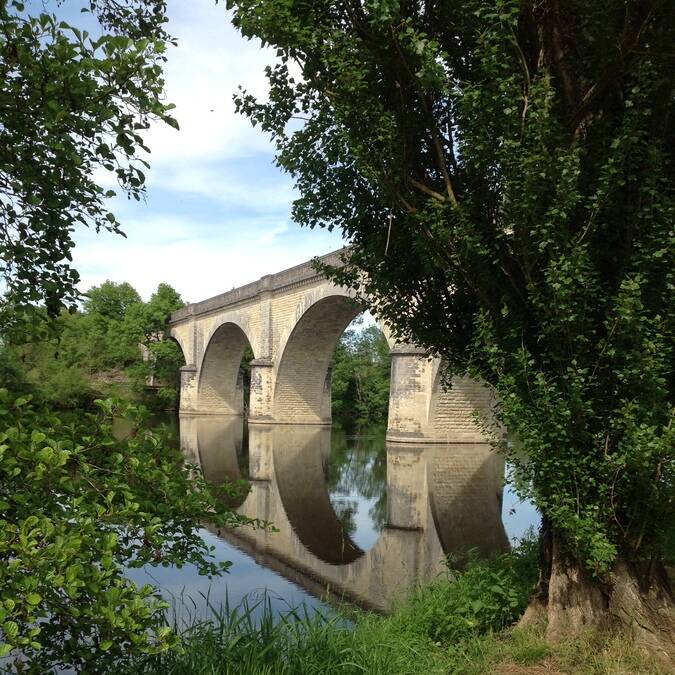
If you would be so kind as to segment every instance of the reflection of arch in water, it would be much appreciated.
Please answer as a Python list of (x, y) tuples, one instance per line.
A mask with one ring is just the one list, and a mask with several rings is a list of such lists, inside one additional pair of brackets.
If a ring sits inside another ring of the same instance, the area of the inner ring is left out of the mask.
[[(196, 425), (197, 448), (199, 461), (203, 474), (207, 481), (215, 485), (221, 485), (226, 482), (233, 482), (238, 481), (248, 476), (248, 466), (243, 472), (241, 467), (247, 463), (248, 458), (245, 452), (244, 426), (243, 419), (236, 417), (226, 417), (211, 416), (200, 418), (189, 419), (185, 422)], [(239, 494), (227, 499), (228, 505), (233, 508), (239, 508), (246, 498), (248, 492), (242, 489)]]
[[(392, 601), (419, 580), (428, 578), (439, 571), (443, 552), (433, 527), (427, 529), (419, 520), (427, 517), (427, 510), (399, 509), (400, 517), (396, 524), (388, 524), (372, 548), (355, 556), (358, 549), (340, 533), (341, 525), (331, 506), (324, 478), (324, 464), (319, 459), (328, 456), (330, 430), (306, 425), (256, 426), (250, 428), (251, 465), (260, 468), (259, 478), (252, 481), (251, 492), (239, 513), (273, 522), (278, 531), (242, 529), (221, 534), (229, 541), (243, 548), (260, 563), (277, 571), (315, 595), (329, 595), (337, 599), (348, 600), (365, 607), (385, 611)], [(420, 456), (417, 452), (417, 465), (396, 462), (400, 484), (405, 482), (404, 475), (424, 476), (419, 466)], [(310, 470), (304, 472), (301, 465), (312, 452), (314, 456)], [(298, 439), (304, 439), (304, 449), (291, 456), (287, 451), (299, 445)], [(415, 495), (416, 503), (425, 501)]]
[(198, 404), (200, 412), (244, 416), (244, 383), (241, 364), (244, 353), (250, 342), (243, 328), (235, 323), (228, 322), (222, 324), (215, 329), (208, 342), (201, 364), (198, 387)]
[[(475, 547), (481, 555), (490, 555), (504, 551), (509, 547), (501, 518), (501, 493), (503, 477), (503, 460), (485, 444), (388, 444), (387, 451), (387, 524), (373, 547), (352, 561), (346, 560), (341, 564), (330, 564), (309, 547), (306, 532), (298, 532), (292, 510), (297, 508), (309, 528), (313, 522), (301, 510), (310, 482), (321, 480), (321, 472), (316, 469), (298, 477), (292, 485), (294, 506), (287, 510), (291, 502), (281, 496), (284, 473), (298, 471), (299, 461), (289, 461), (287, 467), (282, 466), (290, 445), (297, 443), (288, 432), (296, 429), (307, 438), (306, 449), (295, 458), (302, 462), (304, 453), (313, 450), (316, 458), (327, 453), (328, 430), (317, 431), (324, 436), (320, 449), (309, 440), (311, 431), (305, 427), (274, 427), (271, 482), (257, 485), (242, 511), (256, 499), (257, 505), (265, 504), (268, 517), (279, 526), (279, 532), (265, 535), (263, 547), (268, 557), (275, 554), (282, 563), (308, 574), (314, 584), (320, 579), (327, 586), (362, 605), (386, 610), (394, 599), (418, 583), (432, 578), (442, 570), (445, 555), (455, 552), (459, 554)], [(313, 508), (313, 499), (305, 502), (307, 511)], [(330, 513), (326, 494), (322, 506)], [(305, 586), (311, 591), (314, 587), (307, 582)]]
[(293, 529), (304, 546), (321, 560), (334, 564), (344, 564), (352, 562), (362, 555), (363, 551), (354, 543), (344, 528), (331, 503), (326, 482), (325, 469), (330, 453), (330, 429), (322, 427), (291, 426), (275, 430), (273, 450), (275, 481), (285, 513)]
[(427, 447), (424, 451), (426, 455), (426, 469), (429, 488), (429, 501), (436, 529), (446, 554), (456, 554), (461, 555), (470, 549), (475, 549), (482, 555), (489, 555), (507, 550), (509, 545), (502, 521), (502, 495), (504, 471), (504, 459), (487, 444), (476, 443), (455, 444)]

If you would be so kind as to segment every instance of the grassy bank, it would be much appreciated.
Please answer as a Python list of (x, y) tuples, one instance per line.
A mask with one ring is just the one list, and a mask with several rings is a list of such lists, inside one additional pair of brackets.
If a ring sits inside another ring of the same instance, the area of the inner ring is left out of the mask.
[(254, 607), (243, 605), (231, 611), (224, 608), (214, 612), (213, 620), (192, 625), (184, 631), (181, 649), (156, 656), (140, 664), (136, 672), (164, 674), (280, 675), (435, 674), (532, 673), (657, 674), (666, 672), (618, 636), (590, 634), (573, 642), (551, 646), (546, 643), (540, 629), (519, 630), (513, 627), (524, 608), (536, 576), (535, 551), (532, 542), (526, 542), (512, 553), (487, 562), (472, 559), (461, 573), (452, 569), (431, 585), (421, 589), (386, 617), (351, 610), (329, 617), (294, 611), (275, 621), (269, 605)]

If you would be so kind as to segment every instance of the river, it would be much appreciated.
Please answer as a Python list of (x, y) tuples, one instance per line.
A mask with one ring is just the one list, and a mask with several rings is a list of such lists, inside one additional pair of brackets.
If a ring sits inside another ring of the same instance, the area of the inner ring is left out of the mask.
[(505, 550), (539, 520), (531, 504), (520, 503), (508, 486), (504, 487), (504, 460), (483, 443), (439, 445), (386, 444), (383, 429), (351, 435), (336, 427), (252, 424), (247, 426), (241, 417), (193, 416), (179, 420), (180, 445), (189, 460), (199, 465), (207, 480), (217, 483), (229, 479), (246, 479), (251, 489), (232, 505), (242, 514), (274, 523), (274, 529), (240, 528), (234, 531), (219, 531), (207, 526), (201, 531), (217, 560), (231, 560), (230, 572), (214, 580), (198, 575), (193, 565), (128, 569), (127, 575), (138, 583), (152, 583), (172, 605), (177, 616), (188, 622), (208, 617), (212, 607), (234, 606), (246, 599), (250, 604), (265, 598), (276, 614), (304, 605), (308, 611), (327, 611), (334, 602), (347, 601), (382, 612), (417, 583), (425, 582), (442, 572), (444, 556), (475, 549), (483, 556)]

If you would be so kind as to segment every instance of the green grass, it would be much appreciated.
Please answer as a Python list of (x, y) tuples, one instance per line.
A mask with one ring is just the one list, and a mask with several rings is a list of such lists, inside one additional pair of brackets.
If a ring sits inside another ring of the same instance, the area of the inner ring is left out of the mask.
[(140, 662), (135, 673), (157, 674), (242, 675), (414, 675), (439, 674), (480, 675), (491, 673), (531, 675), (573, 673), (593, 675), (658, 675), (666, 672), (619, 636), (591, 634), (570, 642), (552, 646), (546, 643), (541, 628), (519, 629), (512, 627), (524, 608), (536, 576), (536, 551), (532, 541), (525, 541), (512, 553), (484, 562), (472, 557), (461, 572), (449, 564), (448, 573), (427, 587), (421, 588), (387, 617), (352, 609), (327, 616), (294, 609), (281, 617), (274, 617), (269, 600), (214, 609), (210, 620), (190, 623), (181, 633), (183, 646)]
[(139, 665), (138, 672), (168, 674), (191, 673), (229, 675), (301, 675), (315, 675), (378, 673), (444, 673), (441, 660), (430, 642), (411, 630), (403, 630), (400, 624), (369, 613), (359, 614), (353, 623), (337, 615), (328, 617), (296, 610), (275, 618), (268, 602), (262, 607), (244, 604), (230, 611), (224, 609), (215, 611), (211, 620), (194, 623), (184, 632), (182, 649), (159, 655)]

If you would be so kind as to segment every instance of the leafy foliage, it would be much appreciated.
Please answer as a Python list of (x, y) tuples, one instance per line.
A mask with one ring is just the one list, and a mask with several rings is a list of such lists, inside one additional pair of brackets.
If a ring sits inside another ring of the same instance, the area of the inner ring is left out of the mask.
[(86, 292), (83, 307), (83, 312), (93, 316), (98, 323), (119, 322), (123, 320), (131, 307), (141, 303), (141, 298), (137, 291), (128, 283), (124, 282), (119, 284), (108, 280), (98, 287), (93, 287)]
[[(110, 672), (140, 653), (159, 651), (175, 643), (175, 638), (162, 619), (162, 604), (149, 586), (138, 588), (122, 575), (122, 565), (195, 564), (205, 574), (217, 574), (228, 565), (208, 559), (209, 550), (194, 526), (203, 518), (220, 525), (238, 525), (245, 521), (222, 505), (220, 493), (227, 494), (227, 488), (208, 488), (199, 471), (183, 463), (183, 455), (161, 430), (152, 432), (144, 428), (139, 410), (99, 400), (97, 413), (59, 416), (34, 405), (27, 396), (17, 398), (0, 389), (0, 653), (4, 656), (18, 650), (34, 672), (45, 672), (56, 665), (94, 672)], [(112, 417), (122, 415), (135, 421), (131, 433), (121, 441), (112, 434)]]
[[(19, 338), (15, 332), (3, 337), (5, 344), (0, 350), (7, 364), (13, 363), (15, 385), (21, 383), (53, 406), (61, 408), (86, 407), (99, 395), (123, 395), (142, 398), (147, 381), (151, 378), (163, 388), (157, 390), (163, 407), (174, 407), (177, 401), (179, 382), (179, 369), (183, 362), (183, 355), (175, 342), (163, 339), (170, 313), (184, 304), (176, 291), (166, 284), (161, 284), (148, 302), (144, 302), (130, 284), (107, 281), (86, 292), (82, 312), (63, 311), (52, 324), (52, 330), (40, 341), (30, 334), (17, 344), (10, 342)], [(147, 350), (144, 358), (142, 348)]]
[(245, 36), (255, 36), (277, 49), (278, 62), (266, 70), (272, 92), (264, 103), (243, 91), (237, 98), (239, 109), (276, 139), (278, 164), (294, 175), (300, 196), (294, 205), (294, 219), (307, 226), (339, 227), (354, 245), (345, 255), (346, 269), (327, 269), (335, 280), (362, 289), (377, 300), (374, 311), (392, 324), (399, 338), (415, 342), (442, 356), (452, 373), (466, 373), (493, 385), (499, 402), (498, 416), (516, 442), (506, 447), (527, 491), (570, 555), (598, 576), (608, 572), (617, 558), (644, 559), (661, 553), (665, 528), (675, 517), (675, 454), (672, 389), (675, 270), (673, 152), (675, 145), (675, 6), (661, 0), (595, 3), (530, 2), (526, 0), (457, 0), (441, 3), (404, 3), (397, 0), (336, 1), (230, 0), (235, 22)]
[(537, 542), (526, 538), (514, 551), (489, 560), (472, 557), (459, 570), (449, 559), (447, 576), (420, 590), (411, 601), (409, 611), (417, 628), (434, 641), (450, 644), (473, 635), (502, 630), (519, 619), (527, 605), (532, 589), (537, 579)]
[(360, 330), (348, 329), (341, 337), (333, 356), (332, 367), (332, 409), (334, 419), (352, 426), (380, 425), (386, 423), (389, 397), (390, 361), (388, 344), (383, 334), (377, 326), (369, 326)]
[(116, 193), (100, 186), (93, 177), (100, 171), (112, 171), (124, 193), (137, 200), (142, 196), (145, 178), (143, 152), (148, 150), (141, 136), (155, 118), (177, 126), (169, 114), (171, 106), (162, 101), (162, 67), (168, 35), (163, 27), (166, 21), (164, 0), (91, 0), (82, 7), (99, 20), (96, 35), (70, 25), (45, 11), (33, 17), (18, 0), (0, 1), (0, 260), (0, 273), (4, 278), (10, 301), (3, 305), (3, 323), (21, 323), (22, 314), (14, 308), (41, 301), (53, 317), (64, 303), (72, 305), (78, 295), (75, 286), (80, 276), (70, 265), (74, 227), (82, 225), (120, 233), (120, 225), (104, 201)]

